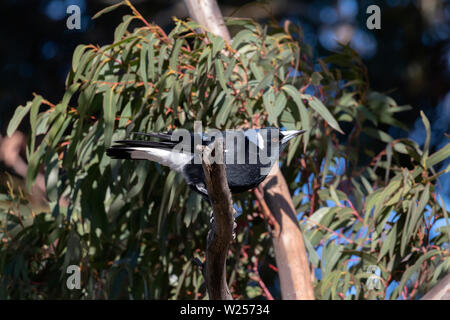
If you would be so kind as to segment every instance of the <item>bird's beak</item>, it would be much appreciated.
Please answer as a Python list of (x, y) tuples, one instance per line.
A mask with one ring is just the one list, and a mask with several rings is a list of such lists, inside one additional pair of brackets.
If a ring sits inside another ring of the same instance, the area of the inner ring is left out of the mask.
[(281, 140), (281, 143), (284, 144), (288, 142), (288, 141), (305, 132), (307, 131), (305, 130), (288, 130), (284, 131), (280, 131), (281, 135), (283, 136)]

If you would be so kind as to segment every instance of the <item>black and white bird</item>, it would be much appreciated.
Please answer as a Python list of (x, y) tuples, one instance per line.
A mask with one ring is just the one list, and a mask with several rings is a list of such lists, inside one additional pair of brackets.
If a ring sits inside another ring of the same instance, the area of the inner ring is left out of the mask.
[(209, 201), (202, 164), (196, 157), (196, 148), (198, 144), (207, 145), (212, 144), (218, 133), (224, 137), (224, 146), (227, 180), (231, 193), (240, 193), (251, 189), (259, 185), (266, 177), (282, 151), (290, 140), (305, 132), (304, 130), (287, 130), (283, 131), (276, 128), (257, 129), (218, 131), (214, 134), (187, 133), (188, 137), (178, 134), (173, 134), (178, 131), (166, 133), (133, 133), (157, 139), (159, 141), (135, 140), (127, 140), (115, 141), (116, 144), (107, 149), (107, 155), (116, 159), (138, 159), (154, 161), (162, 165), (167, 166), (183, 175), (188, 185), (202, 196), (205, 200)]

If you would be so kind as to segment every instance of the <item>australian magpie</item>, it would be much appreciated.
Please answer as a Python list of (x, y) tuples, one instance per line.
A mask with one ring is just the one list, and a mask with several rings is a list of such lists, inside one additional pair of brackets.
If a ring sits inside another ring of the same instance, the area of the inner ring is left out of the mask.
[(303, 130), (282, 130), (270, 128), (240, 130), (210, 131), (203, 133), (193, 133), (180, 129), (167, 133), (133, 133), (157, 139), (159, 141), (137, 140), (127, 140), (115, 141), (115, 145), (107, 149), (107, 156), (118, 159), (144, 159), (153, 161), (182, 173), (188, 185), (202, 196), (205, 200), (209, 201), (201, 159), (196, 151), (199, 144), (208, 145), (214, 142), (215, 137), (222, 136), (224, 141), (224, 146), (227, 180), (231, 193), (239, 193), (249, 190), (259, 185), (266, 177), (282, 151), (290, 140), (306, 131)]

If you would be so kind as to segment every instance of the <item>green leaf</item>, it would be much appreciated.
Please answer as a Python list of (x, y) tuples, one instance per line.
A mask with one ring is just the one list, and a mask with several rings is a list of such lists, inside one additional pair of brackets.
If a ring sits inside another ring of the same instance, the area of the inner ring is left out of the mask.
[(319, 257), (316, 251), (312, 245), (308, 237), (306, 236), (303, 237), (306, 249), (307, 249), (309, 261), (313, 264), (313, 266), (317, 268), (319, 265), (320, 258)]
[(251, 41), (252, 39), (256, 39), (254, 33), (249, 30), (242, 30), (234, 37), (232, 41), (232, 45), (233, 49), (239, 49), (239, 46), (243, 43)]
[(411, 277), (422, 265), (425, 261), (438, 254), (439, 254), (440, 250), (430, 250), (419, 258), (413, 266), (406, 269), (406, 270), (403, 274), (400, 282), (396, 289), (394, 291), (391, 297), (393, 299), (397, 298), (399, 296), (407, 282)]
[(262, 289), (258, 286), (247, 286), (246, 289), (246, 294), (249, 299), (253, 299), (259, 296), (261, 296), (262, 292)]
[(121, 1), (121, 2), (114, 4), (103, 9), (95, 14), (92, 18), (92, 19), (96, 19), (102, 15), (106, 13), (110, 12), (114, 10), (118, 7), (125, 4), (125, 1)]
[(394, 144), (393, 147), (395, 151), (403, 154), (408, 154), (408, 150), (406, 145), (404, 143), (398, 142)]
[(300, 114), (302, 127), (301, 129), (306, 130), (306, 132), (302, 135), (304, 140), (304, 149), (305, 151), (308, 144), (311, 128), (309, 116), (308, 112), (301, 98), (301, 96), (299, 92), (294, 86), (290, 85), (284, 85), (282, 88), (294, 101), (296, 103), (298, 110)]
[(50, 201), (58, 201), (58, 181), (60, 181), (59, 176), (58, 177), (59, 171), (58, 154), (52, 150), (52, 152), (47, 153), (46, 167), (45, 174), (45, 179), (47, 195)]
[(40, 164), (43, 160), (44, 159), (42, 159), (46, 151), (46, 145), (45, 143), (41, 143), (37, 149), (31, 156), (31, 157), (28, 162), (28, 164), (26, 176), (26, 189), (29, 193), (38, 173)]
[(196, 193), (190, 193), (190, 195), (187, 201), (186, 206), (186, 212), (183, 218), (183, 221), (186, 227), (190, 226), (191, 224), (192, 223), (196, 221), (199, 211), (200, 213), (201, 205), (201, 197)]
[(447, 242), (450, 242), (450, 226), (448, 214), (447, 209), (446, 210), (444, 199), (439, 195), (440, 202), (442, 203), (442, 210), (444, 214), (445, 228), (447, 232)]
[(272, 70), (268, 72), (264, 77), (258, 84), (254, 89), (251, 94), (251, 97), (254, 98), (260, 91), (265, 89), (269, 86), (270, 86), (273, 80), (274, 74), (274, 70)]
[(342, 247), (340, 246), (335, 245), (334, 242), (330, 242), (323, 250), (323, 264), (322, 269), (325, 275), (326, 274), (332, 272), (333, 269), (342, 254)]
[(34, 151), (35, 140), (36, 134), (37, 120), (39, 109), (43, 99), (41, 96), (37, 96), (33, 99), (30, 111), (30, 115), (31, 135), (31, 142), (30, 151)]
[(167, 204), (170, 200), (169, 196), (170, 196), (174, 183), (174, 181), (176, 174), (172, 169), (169, 173), (165, 182), (163, 196), (161, 202), (160, 210), (159, 212), (157, 224), (157, 231), (159, 236), (162, 230), (162, 225), (164, 222), (167, 216), (168, 210), (170, 209)]
[(86, 45), (78, 45), (74, 51), (74, 53), (72, 59), (72, 68), (73, 72), (76, 72), (78, 68), (79, 63), (82, 56), (87, 47)]
[(450, 143), (447, 143), (444, 147), (439, 150), (427, 158), (426, 163), (426, 167), (429, 168), (430, 168), (439, 163), (449, 158), (450, 158)]
[(320, 83), (323, 78), (323, 76), (318, 72), (313, 72), (311, 76), (311, 83), (316, 86), (320, 85)]
[(219, 128), (223, 127), (228, 119), (231, 110), (233, 106), (233, 102), (234, 100), (232, 97), (226, 96), (225, 100), (219, 111), (217, 115), (216, 122), (216, 127)]
[(7, 132), (7, 134), (10, 138), (12, 135), (16, 130), (22, 120), (29, 111), (33, 103), (29, 102), (24, 106), (19, 106), (15, 111), (13, 116), (8, 125)]
[(376, 116), (367, 108), (361, 104), (357, 106), (357, 110), (368, 120), (370, 121), (376, 126), (378, 125), (378, 121)]
[[(317, 225), (315, 224), (320, 224), (325, 215), (332, 209), (327, 207), (322, 207), (317, 210), (310, 216), (308, 220), (307, 219), (309, 228), (310, 227), (313, 227)], [(313, 222), (310, 222), (308, 221), (312, 221)]]
[(172, 50), (171, 55), (169, 62), (169, 66), (172, 70), (177, 71), (177, 67), (179, 62), (179, 54), (181, 49), (182, 43), (183, 45), (183, 40), (179, 39), (175, 41), (175, 44)]
[(401, 182), (401, 177), (402, 176), (398, 175), (396, 177), (392, 179), (386, 187), (382, 189), (381, 198), (377, 201), (376, 205), (376, 209), (374, 213), (374, 218), (376, 218), (380, 212), (384, 209), (386, 205), (387, 199), (390, 199), (395, 196), (395, 192), (401, 187), (402, 180)]
[(382, 247), (378, 257), (378, 262), (382, 261), (381, 260), (388, 251), (392, 257), (397, 237), (397, 224), (395, 224), (390, 231), (387, 236), (382, 245)]
[(386, 155), (387, 165), (385, 175), (385, 183), (388, 183), (390, 170), (391, 169), (392, 157), (392, 148), (391, 144), (388, 144), (386, 150)]
[(312, 108), (333, 128), (342, 134), (344, 134), (335, 118), (333, 116), (330, 112), (325, 106), (317, 97), (305, 94), (301, 94), (301, 98), (306, 99), (311, 107)]
[(418, 192), (416, 191), (413, 198), (409, 202), (409, 204), (406, 218), (403, 227), (400, 246), (400, 256), (404, 256), (407, 243), (408, 243), (408, 239), (410, 238), (411, 234), (407, 231), (410, 224), (412, 212), (415, 210), (417, 211), (416, 208), (416, 203), (418, 195)]
[(429, 200), (430, 194), (430, 184), (428, 183), (425, 188), (420, 197), (418, 205), (413, 207), (409, 224), (407, 242), (411, 236), (416, 228), (417, 223), (420, 218), (425, 216), (424, 215), (424, 210)]
[[(214, 58), (220, 51), (222, 51), (225, 46), (225, 42), (223, 38), (216, 36), (214, 36), (212, 40), (212, 47), (213, 45), (212, 54)], [(218, 59), (220, 59), (220, 55), (219, 57), (215, 57)]]
[[(294, 143), (290, 143), (292, 144), (290, 145), (287, 157), (287, 165), (289, 166), (293, 158), (296, 153), (298, 147), (301, 142), (301, 139), (295, 139)], [(289, 127), (288, 130), (291, 130)], [(296, 128), (291, 128), (294, 129)]]
[(105, 129), (104, 137), (105, 147), (109, 147), (111, 144), (112, 136), (114, 128), (115, 119), (116, 111), (116, 97), (113, 88), (111, 88), (103, 95), (103, 110)]
[(147, 73), (149, 78), (153, 81), (155, 80), (155, 72), (156, 74), (155, 65), (155, 54), (154, 45), (156, 41), (153, 34), (151, 33), (146, 37), (149, 41), (146, 48), (147, 52), (148, 62), (148, 71)]
[(348, 107), (353, 107), (356, 105), (356, 101), (354, 98), (355, 93), (345, 93), (339, 98), (338, 103), (339, 106)]
[(129, 25), (134, 18), (135, 20), (135, 17), (130, 15), (126, 15), (123, 17), (123, 21), (116, 29), (114, 35), (115, 42), (116, 42), (120, 41), (127, 30)]
[[(87, 78), (85, 72), (86, 68), (97, 55), (96, 54), (93, 50), (88, 50), (88, 51), (81, 55), (79, 59), (80, 60), (76, 62), (76, 69), (74, 69), (74, 72), (73, 83), (76, 83), (81, 77), (81, 79), (85, 79)], [(74, 58), (75, 60), (75, 56), (74, 54)]]
[[(279, 114), (283, 107), (280, 108), (280, 107), (276, 105), (275, 94), (273, 88), (268, 88), (270, 89), (266, 91), (263, 96), (263, 100), (265, 108), (269, 115), (268, 120), (271, 124), (276, 125), (277, 125), (278, 119)], [(284, 100), (284, 104), (285, 102), (286, 100)], [(285, 99), (285, 95), (284, 98)]]
[(389, 143), (393, 141), (393, 139), (390, 135), (386, 133), (381, 130), (368, 127), (364, 127), (366, 128), (363, 128), (363, 132), (374, 138), (378, 139), (386, 143)]
[(148, 68), (147, 63), (148, 65), (147, 56), (147, 52), (148, 46), (145, 44), (144, 43), (140, 51), (140, 63), (139, 72), (143, 82), (147, 92), (149, 87), (148, 82)]
[(166, 61), (166, 57), (168, 48), (167, 44), (163, 44), (160, 48), (159, 50), (158, 65), (158, 74), (160, 74), (161, 75), (164, 68), (164, 65)]
[(274, 106), (274, 113), (275, 113), (277, 117), (282, 113), (285, 108), (287, 101), (287, 99), (285, 93), (281, 91), (281, 93), (280, 91), (276, 97), (276, 98)]
[(229, 90), (226, 83), (226, 78), (225, 80), (223, 65), (221, 60), (220, 59), (216, 59), (215, 62), (216, 73), (215, 74), (218, 79), (223, 91), (228, 92)]
[(423, 111), (420, 112), (426, 131), (426, 138), (425, 140), (422, 158), (422, 162), (424, 165), (428, 157), (430, 141), (431, 137), (431, 130), (429, 121)]

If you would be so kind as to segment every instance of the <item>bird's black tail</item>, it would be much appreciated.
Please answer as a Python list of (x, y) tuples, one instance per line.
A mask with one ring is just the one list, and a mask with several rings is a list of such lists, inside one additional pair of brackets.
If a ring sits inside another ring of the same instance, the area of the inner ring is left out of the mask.
[(114, 159), (134, 159), (131, 157), (131, 153), (133, 150), (134, 149), (130, 148), (123, 146), (113, 146), (109, 148), (107, 148), (106, 153), (108, 156)]
[(168, 141), (160, 141), (156, 142), (154, 141), (132, 140), (118, 140), (120, 141), (115, 141), (116, 145), (114, 145), (109, 148), (107, 148), (106, 152), (109, 157), (116, 159), (131, 159), (144, 160), (142, 159), (153, 160), (149, 156), (148, 151), (154, 149), (170, 150), (175, 146), (176, 142)]

